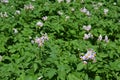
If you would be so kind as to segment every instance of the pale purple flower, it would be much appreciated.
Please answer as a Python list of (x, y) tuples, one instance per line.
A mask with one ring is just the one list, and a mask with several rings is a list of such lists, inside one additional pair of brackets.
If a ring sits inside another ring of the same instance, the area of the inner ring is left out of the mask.
[(84, 39), (89, 39), (91, 37), (87, 34), (84, 34), (83, 40)]
[(9, 0), (1, 0), (2, 3), (9, 3)]
[(93, 60), (94, 61), (95, 60), (96, 52), (92, 49), (88, 49), (86, 54), (84, 56), (80, 56), (81, 60), (85, 61), (88, 60)]
[(39, 22), (36, 23), (36, 26), (42, 27), (43, 25), (43, 23), (39, 21)]
[(80, 11), (84, 13), (88, 16), (90, 16), (91, 15), (89, 11), (84, 7), (85, 8), (81, 8)]
[(24, 5), (24, 9), (27, 10), (33, 10), (34, 8), (34, 7), (31, 3), (28, 5)]
[(104, 40), (105, 42), (109, 42), (108, 36), (106, 35)]
[(85, 8), (81, 8), (80, 10), (81, 12), (86, 13), (88, 10), (84, 7)]
[(102, 39), (102, 35), (100, 34), (98, 38), (98, 41), (101, 41)]
[(83, 28), (84, 30), (89, 31), (91, 30), (91, 25), (85, 26), (84, 24)]
[(86, 39), (93, 38), (93, 35), (90, 33), (86, 34), (85, 33), (83, 39)]
[(48, 41), (48, 37), (46, 33), (41, 36), (43, 37), (36, 37), (35, 39), (35, 43), (39, 44), (38, 45), (38, 46), (42, 46), (47, 39)]

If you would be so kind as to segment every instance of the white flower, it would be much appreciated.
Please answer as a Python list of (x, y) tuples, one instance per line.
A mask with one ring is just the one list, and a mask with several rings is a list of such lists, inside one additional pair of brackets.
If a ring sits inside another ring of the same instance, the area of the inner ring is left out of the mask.
[(28, 5), (24, 5), (24, 9), (27, 10), (33, 10), (34, 8), (34, 7), (31, 3)]
[(2, 56), (0, 54), (0, 63), (2, 60)]
[(103, 4), (104, 3), (98, 2), (98, 6), (102, 6)]
[(71, 8), (71, 11), (75, 11), (75, 9), (73, 8)]
[(15, 14), (19, 14), (18, 15), (21, 13), (19, 12), (21, 11), (17, 10), (16, 9)]
[(4, 17), (8, 17), (7, 12), (5, 12), (4, 15)]
[(45, 21), (49, 18), (46, 16), (42, 17), (43, 20)]
[(91, 38), (93, 38), (93, 35), (90, 33), (88, 33), (88, 36)]
[(66, 22), (70, 17), (71, 16), (66, 16), (65, 19)]
[(71, 0), (66, 0), (67, 3), (70, 3)]
[(13, 29), (14, 33), (17, 34), (18, 32), (18, 30), (14, 28)]
[(116, 2), (114, 2), (113, 5), (116, 5)]
[(36, 23), (37, 26), (42, 27), (43, 25), (43, 23), (39, 21), (39, 22)]
[(87, 61), (83, 61), (84, 64), (87, 64)]
[(60, 3), (65, 0), (57, 0), (59, 4)]
[(84, 24), (83, 28), (84, 30), (89, 31), (91, 30), (91, 25), (85, 26)]
[(79, 10), (89, 16), (91, 15), (89, 11), (84, 7), (85, 8), (82, 8)]
[(36, 0), (31, 0), (34, 1)]
[(2, 3), (9, 3), (9, 0), (1, 0)]
[(108, 37), (106, 34), (104, 41), (107, 42), (109, 42)]
[(86, 15), (90, 16), (91, 15), (89, 11), (88, 12), (87, 10)]
[(86, 34), (85, 33), (83, 39), (88, 39), (93, 37), (94, 36), (90, 33)]
[(81, 0), (81, 3), (84, 3), (84, 0)]
[(104, 14), (106, 15), (107, 14), (109, 10), (108, 9), (104, 9)]
[(41, 77), (38, 77), (38, 80), (42, 79), (43, 76), (39, 76)]
[(59, 11), (58, 12), (59, 15), (63, 15), (63, 12)]
[(81, 8), (80, 11), (84, 13), (88, 12), (86, 11), (88, 10), (84, 7), (85, 8)]
[(91, 37), (87, 34), (84, 34), (83, 40), (84, 39), (89, 39)]
[(102, 39), (102, 35), (100, 34), (98, 38), (99, 41), (103, 40)]
[(31, 40), (31, 43), (34, 44), (34, 40)]

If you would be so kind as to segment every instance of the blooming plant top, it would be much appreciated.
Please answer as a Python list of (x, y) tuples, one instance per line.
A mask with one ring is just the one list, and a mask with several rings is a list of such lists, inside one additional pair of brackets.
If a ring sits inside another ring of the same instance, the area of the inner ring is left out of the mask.
[(91, 25), (85, 26), (84, 24), (83, 28), (84, 30), (89, 31), (91, 30)]
[(46, 33), (45, 34), (44, 33), (42, 37), (36, 37), (35, 42), (36, 44), (37, 42), (38, 46), (42, 46), (44, 44), (45, 40), (48, 40), (48, 37)]
[(96, 56), (96, 52), (92, 49), (88, 49), (86, 54), (84, 56), (80, 56), (81, 60), (85, 61), (89, 60), (93, 60), (94, 63), (96, 61), (95, 56)]

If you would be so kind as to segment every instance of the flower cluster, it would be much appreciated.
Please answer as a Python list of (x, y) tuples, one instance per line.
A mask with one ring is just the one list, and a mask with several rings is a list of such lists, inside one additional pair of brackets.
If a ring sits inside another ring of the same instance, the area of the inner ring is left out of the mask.
[(84, 30), (89, 31), (91, 30), (91, 25), (85, 26), (84, 24), (83, 28)]
[(34, 7), (31, 3), (28, 5), (24, 5), (24, 9), (27, 10), (33, 10), (34, 8)]
[(7, 12), (3, 12), (5, 13), (1, 12), (0, 15), (0, 17), (8, 17)]
[(45, 21), (49, 18), (46, 16), (42, 17), (43, 20)]
[(93, 6), (95, 10), (99, 9), (99, 7), (100, 7), (104, 4), (100, 2), (96, 3), (93, 3)]
[(44, 44), (45, 40), (48, 40), (48, 37), (46, 33), (41, 36), (43, 37), (36, 37), (35, 42), (36, 43), (37, 43), (39, 47), (40, 45), (40, 47)]
[(66, 0), (67, 3), (70, 3), (72, 1), (70, 0)]
[(93, 35), (90, 33), (86, 34), (85, 33), (83, 39), (86, 39), (93, 38)]
[(89, 16), (91, 15), (89, 11), (84, 7), (85, 8), (82, 8), (79, 10)]
[[(109, 41), (107, 34), (104, 39), (104, 40), (107, 44)], [(98, 41), (102, 41), (102, 35), (100, 34), (98, 38)]]
[(107, 14), (109, 10), (108, 9), (104, 9), (104, 14), (106, 15)]
[(9, 0), (1, 0), (2, 3), (9, 3)]
[(43, 25), (43, 23), (39, 21), (39, 22), (36, 23), (36, 26), (42, 27)]
[[(87, 35), (85, 32), (83, 39), (86, 39), (93, 38), (93, 35), (89, 32)], [(83, 28), (84, 30), (89, 31), (91, 30), (91, 25), (85, 26), (84, 24)]]
[(64, 1), (65, 0), (57, 0), (59, 4), (60, 3)]
[(80, 59), (84, 61), (85, 64), (87, 60), (93, 60), (91, 61), (96, 62), (95, 55), (96, 57), (96, 52), (92, 49), (88, 49), (86, 54), (85, 54), (82, 56), (80, 56)]
[[(59, 4), (60, 3), (65, 1), (64, 0), (57, 0)], [(72, 1), (70, 0), (66, 0), (66, 3), (70, 3)]]

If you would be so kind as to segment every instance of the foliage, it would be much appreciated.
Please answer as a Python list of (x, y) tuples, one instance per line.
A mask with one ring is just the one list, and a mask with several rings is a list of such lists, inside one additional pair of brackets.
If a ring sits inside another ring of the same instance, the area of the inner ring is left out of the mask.
[[(120, 45), (120, 19), (119, 21), (120, 13), (119, 15), (120, 9), (120, 0), (97, 0), (99, 1), (93, 0), (71, 0), (70, 2), (67, 0), (61, 0), (63, 2), (58, 2), (59, 0), (9, 0), (9, 2), (4, 2), (4, 0), (1, 0), (0, 5), (0, 43), (1, 41), (0, 48), (0, 79), (3, 80), (38, 80), (36, 79), (43, 80), (120, 80)], [(96, 53), (96, 61), (94, 62), (90, 60), (85, 60), (81, 60), (80, 56), (85, 54), (88, 49), (93, 49)], [(87, 25), (91, 25), (91, 28), (87, 26)], [(45, 37), (44, 34), (48, 34)], [(98, 35), (102, 35), (102, 39), (100, 36)], [(88, 63), (83, 62), (85, 61)]]

